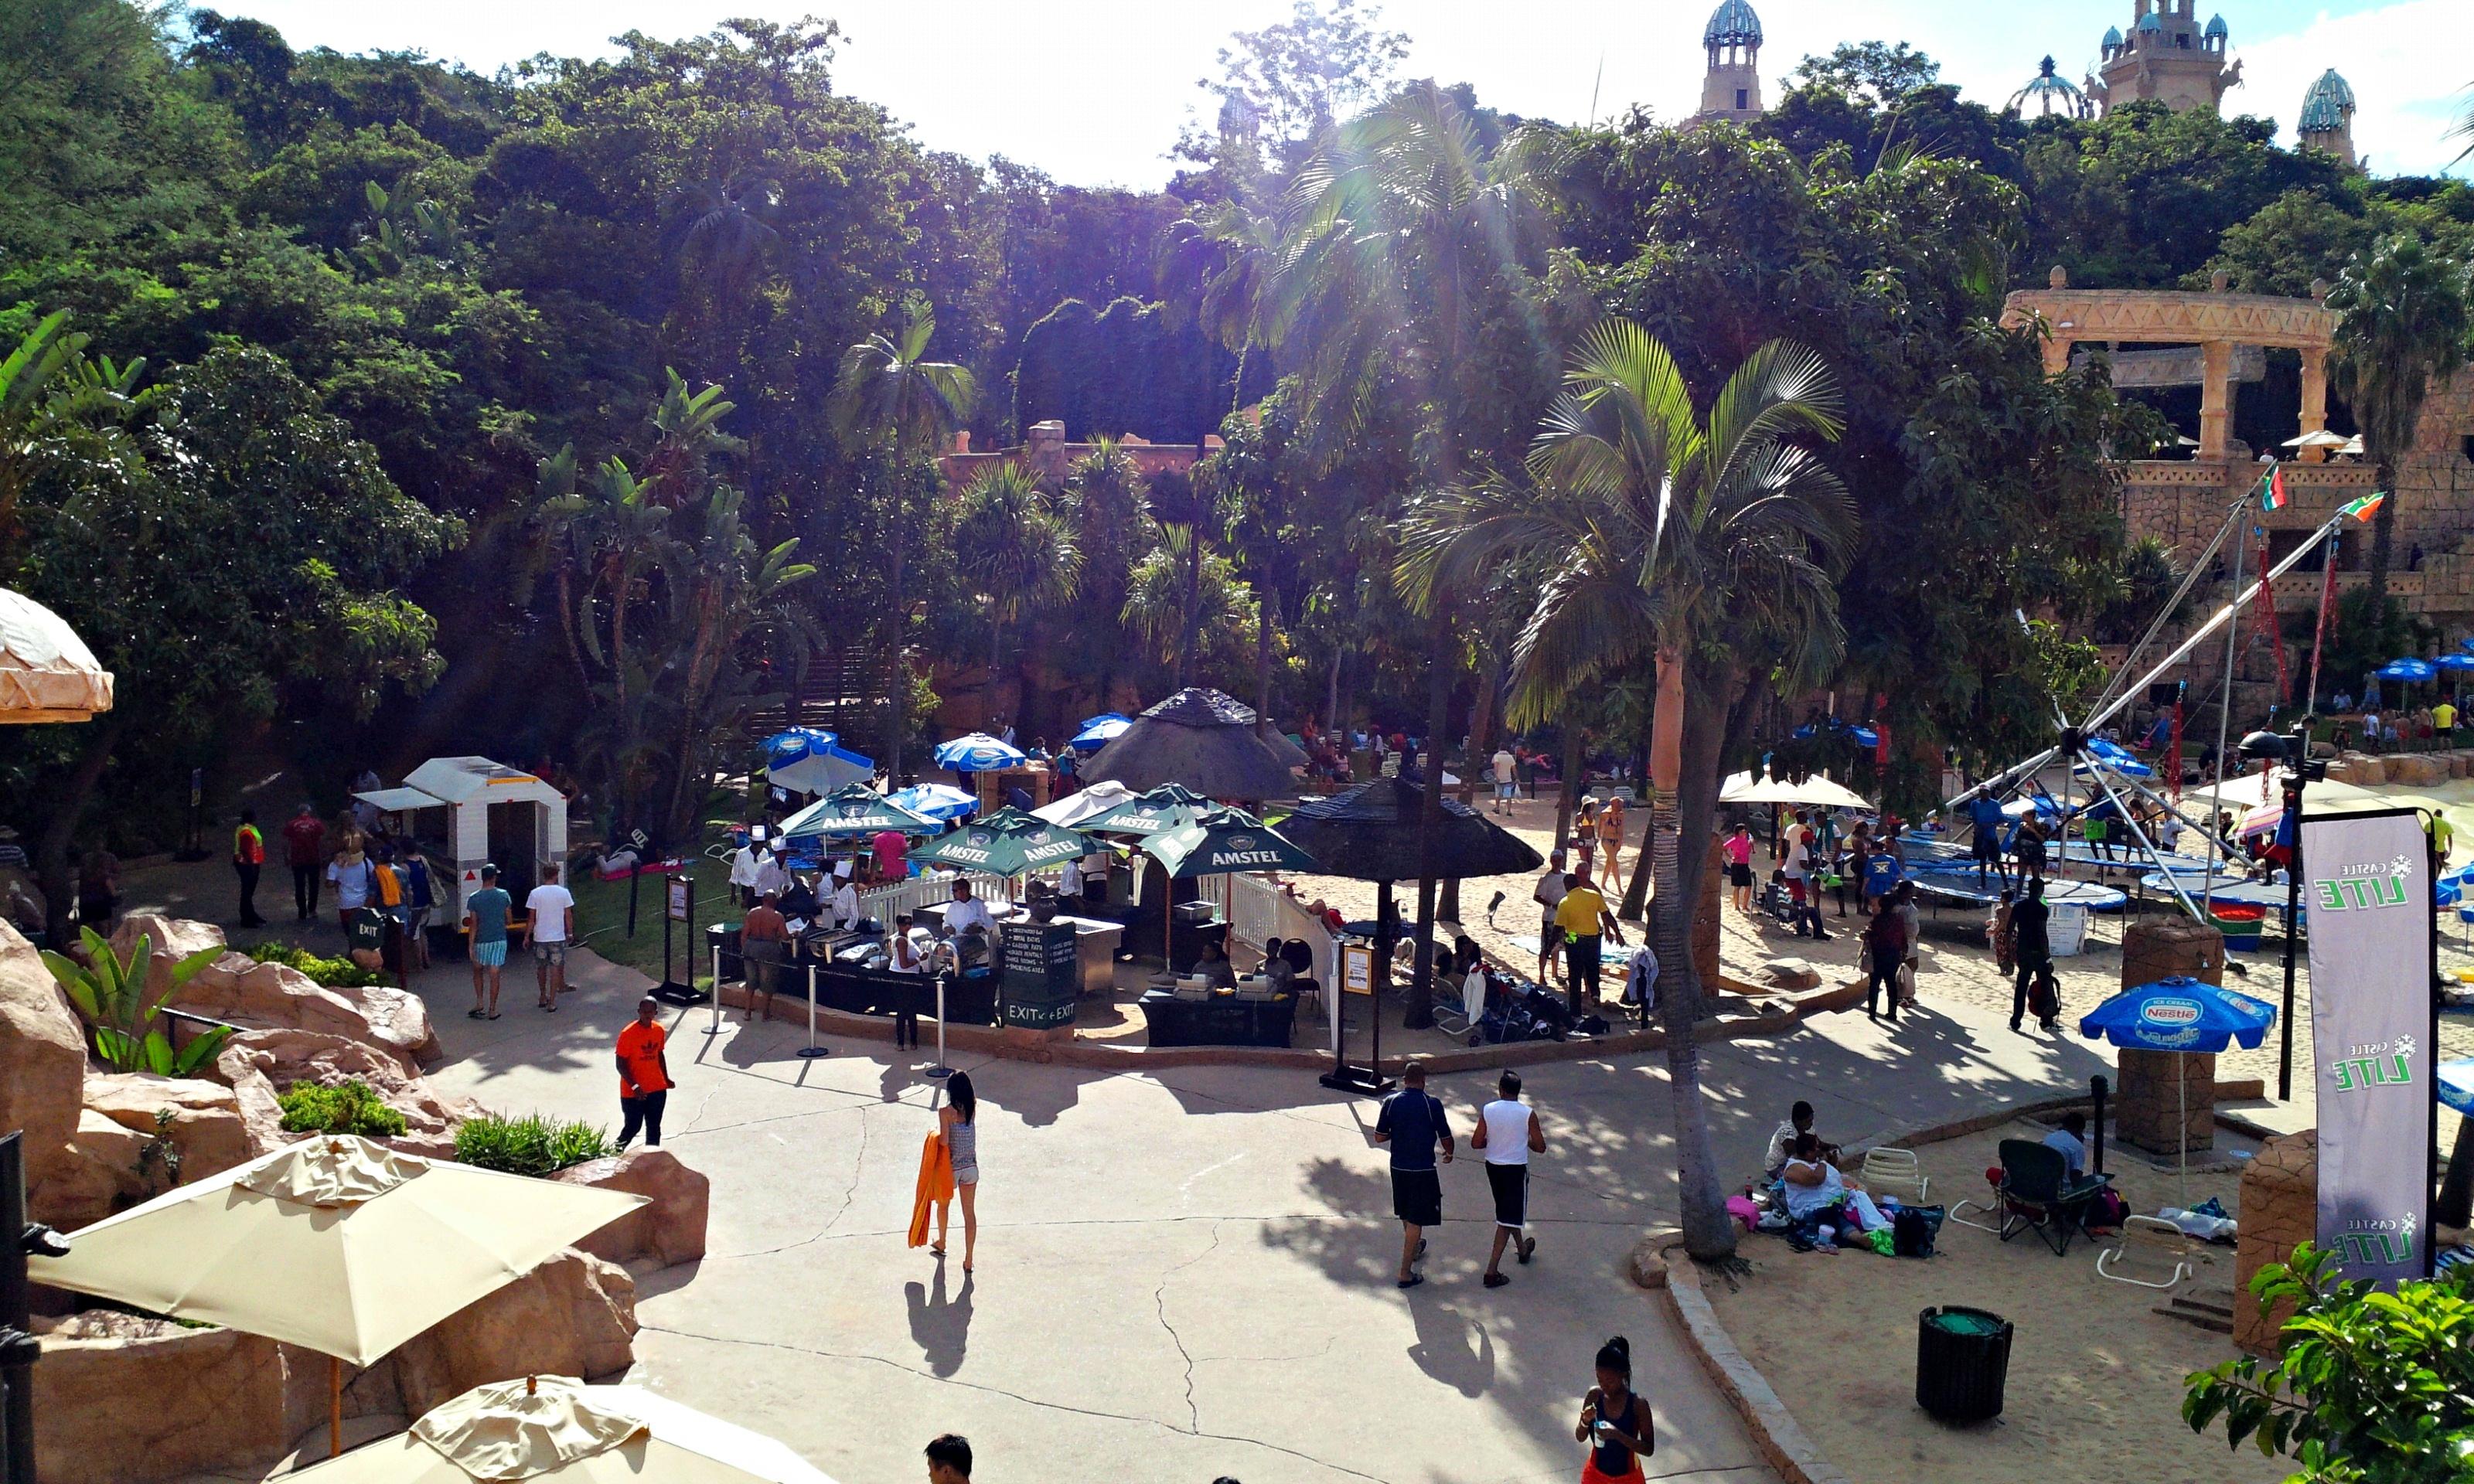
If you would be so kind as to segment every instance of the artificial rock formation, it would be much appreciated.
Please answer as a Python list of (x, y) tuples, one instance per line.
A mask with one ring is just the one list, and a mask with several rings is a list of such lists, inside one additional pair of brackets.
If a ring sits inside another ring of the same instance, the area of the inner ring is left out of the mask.
[(2316, 1228), (2316, 1129), (2268, 1139), (2244, 1170), (2240, 1183), (2238, 1240), (2234, 1290), (2234, 1338), (2238, 1347), (2253, 1354), (2271, 1355), (2279, 1349), (2278, 1334), (2292, 1306), (2289, 1302), (2265, 1314), (2247, 1287), (2258, 1271), (2268, 1263), (2289, 1261), (2298, 1245), (2314, 1238)]
[[(351, 1383), (349, 1394), (353, 1410), (393, 1412), (412, 1418), (477, 1385), (532, 1375), (562, 1375), (593, 1379), (622, 1372), (634, 1364), (635, 1283), (625, 1269), (570, 1248), (423, 1332)], [(325, 1416), (324, 1363), (295, 1369), (316, 1372), (309, 1421)]]
[(662, 1149), (640, 1149), (561, 1170), (550, 1178), (561, 1182), (647, 1196), (651, 1202), (575, 1243), (576, 1249), (611, 1262), (627, 1263), (646, 1258), (663, 1267), (699, 1259), (705, 1255), (711, 1181)]
[(165, 1321), (94, 1309), (61, 1321), (36, 1320), (42, 1354), (33, 1373), (37, 1473), (48, 1484), (134, 1484), (275, 1461), (285, 1448), (283, 1389), (275, 1342), (230, 1329), (187, 1328)]
[(34, 946), (5, 922), (0, 922), (0, 1131), (22, 1130), (25, 1169), (36, 1220), (52, 1220), (46, 1210), (45, 1187), (67, 1174), (76, 1161), (67, 1153), (81, 1110), (80, 1089), (86, 1064), (83, 1027)]
[[(2118, 1055), (2119, 1100), (2114, 1106), (2118, 1138), (2145, 1150), (2169, 1157), (2213, 1149), (2216, 1056), (2211, 1054), (2168, 1052), (2122, 1048)], [(2132, 923), (2123, 931), (2122, 983), (2124, 990), (2176, 975), (2220, 986), (2225, 959), (2222, 935), (2216, 927), (2180, 918), (2160, 918)]]
[(1818, 988), (1822, 981), (1820, 971), (1806, 959), (1791, 957), (1780, 957), (1763, 962), (1758, 971), (1759, 982), (1766, 987), (1792, 990), (1808, 990)]
[(232, 1089), (253, 1158), (305, 1137), (282, 1131), (278, 1094), (301, 1082), (333, 1087), (357, 1079), (408, 1120), (405, 1134), (379, 1140), (403, 1152), (433, 1158), (452, 1157), (455, 1125), (483, 1112), (476, 1102), (442, 1094), (390, 1052), (357, 1041), (303, 1029), (249, 1030), (234, 1036), (218, 1054), (212, 1076)]
[[(416, 996), (390, 987), (326, 987), (285, 965), (256, 962), (238, 952), (228, 952), (201, 969), (168, 1002), (175, 1008), (253, 1029), (301, 1029), (352, 1039), (395, 1051), (409, 1072), (436, 1063), (443, 1054), (424, 1006)], [(116, 952), (128, 953), (140, 934), (154, 941), (156, 953), (150, 968), (150, 991), (159, 993), (168, 983), (170, 966), (192, 953), (223, 945), (222, 930), (211, 924), (133, 913), (112, 938)]]
[(173, 1116), (167, 1133), (179, 1156), (182, 1182), (195, 1181), (233, 1167), (250, 1158), (250, 1144), (234, 1092), (226, 1086), (207, 1080), (168, 1078), (146, 1073), (89, 1072), (84, 1086), (85, 1110), (150, 1138), (157, 1133), (159, 1113), (169, 1110)]

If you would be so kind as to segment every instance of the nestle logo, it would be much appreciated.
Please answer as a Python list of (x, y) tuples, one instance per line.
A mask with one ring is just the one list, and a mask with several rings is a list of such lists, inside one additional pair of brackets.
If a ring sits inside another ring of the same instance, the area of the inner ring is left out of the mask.
[(2168, 1026), (2184, 1026), (2196, 1023), (2203, 1013), (2200, 1005), (2194, 1001), (2183, 999), (2156, 999), (2143, 1008), (2142, 1017), (2150, 1023)]

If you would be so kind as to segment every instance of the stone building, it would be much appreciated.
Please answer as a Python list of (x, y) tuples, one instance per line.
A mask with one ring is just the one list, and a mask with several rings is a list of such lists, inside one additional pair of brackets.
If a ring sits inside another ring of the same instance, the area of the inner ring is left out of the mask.
[(1763, 37), (1759, 19), (1747, 0), (1722, 0), (1705, 26), (1704, 43), (1709, 59), (1700, 108), (1693, 121), (1725, 120), (1743, 121), (1760, 116), (1764, 109), (1758, 61)]
[[(2205, 547), (2236, 501), (2251, 498), (2249, 525), (2265, 528), (2271, 561), (2289, 554), (2342, 504), (2372, 491), (2378, 471), (2368, 461), (2328, 460), (2316, 448), (2296, 456), (2281, 445), (2287, 438), (2325, 430), (2329, 413), (2326, 364), (2337, 317), (2321, 300), (2234, 293), (2221, 274), (2204, 293), (2072, 289), (2057, 267), (2048, 288), (2010, 294), (2001, 322), (2006, 327), (2043, 335), (2047, 367), (2057, 371), (2100, 346), (2111, 359), (2116, 384), (2128, 390), (2199, 388), (2196, 440), (2189, 457), (2133, 460), (2123, 466), (2124, 520), (2131, 536), (2156, 536), (2186, 562)], [(2395, 457), (2395, 518), (2390, 594), (2450, 643), (2474, 634), (2474, 368), (2430, 393), (2412, 447)], [(2371, 528), (2349, 524), (2338, 540), (2335, 586), (2340, 593), (2366, 583)], [(2274, 586), (2279, 612), (2315, 610), (2324, 575), (2309, 559)], [(2266, 364), (2270, 354), (2298, 360), (2298, 403), (2269, 405)], [(2268, 513), (2252, 497), (2263, 476), (2262, 454), (2283, 455), (2288, 504)], [(2243, 678), (2260, 687), (2274, 681), (2273, 658), (2255, 653), (2244, 661)], [(2272, 430), (2256, 448), (2233, 432), (2238, 403), (2248, 424)], [(2221, 600), (2222, 588), (2200, 593), (2207, 604)], [(2243, 701), (2268, 704), (2265, 689)]]
[(2351, 123), (2356, 111), (2356, 100), (2349, 84), (2331, 67), (2307, 88), (2295, 125), (2300, 147), (2327, 154), (2350, 167), (2360, 168), (2351, 138)]
[(2102, 111), (2135, 101), (2157, 101), (2176, 112), (2198, 108), (2218, 109), (2226, 91), (2241, 83), (2242, 62), (2228, 60), (2229, 32), (2221, 16), (2213, 16), (2202, 29), (2195, 20), (2193, 0), (2135, 0), (2136, 14), (2128, 35), (2109, 29), (2101, 44), (2098, 73), (2084, 82), (2085, 95)]
[[(1062, 420), (1050, 419), (1035, 423), (1027, 431), (1025, 443), (1006, 449), (973, 450), (967, 430), (955, 433), (951, 447), (938, 460), (951, 489), (958, 491), (968, 486), (984, 468), (1001, 464), (1026, 465), (1040, 483), (1051, 488), (1062, 486), (1075, 466), (1098, 448), (1097, 443), (1066, 442)], [(1118, 441), (1118, 449), (1131, 461), (1139, 476), (1146, 481), (1161, 471), (1188, 471), (1201, 455), (1192, 443), (1157, 444), (1128, 434)], [(1223, 440), (1215, 433), (1204, 438), (1202, 453), (1223, 447)]]

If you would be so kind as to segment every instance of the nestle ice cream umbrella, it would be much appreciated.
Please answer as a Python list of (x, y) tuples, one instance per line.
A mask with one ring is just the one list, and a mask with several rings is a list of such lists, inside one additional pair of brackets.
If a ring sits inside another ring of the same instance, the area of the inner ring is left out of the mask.
[[(1158, 861), (1171, 878), (1274, 871), (1315, 872), (1318, 868), (1313, 856), (1252, 815), (1233, 807), (1214, 805), (1191, 811), (1184, 821), (1142, 838), (1138, 848)], [(1169, 941), (1174, 913), (1164, 915), (1164, 963), (1169, 959)]]
[(833, 1484), (833, 1480), (779, 1443), (635, 1386), (591, 1386), (567, 1376), (548, 1376), (490, 1382), (437, 1405), (404, 1431), (293, 1475), (322, 1484), (475, 1484), (479, 1481), (538, 1480), (552, 1484)]
[(2434, 1212), (2435, 1222), (2454, 1226), (2466, 1225), (2470, 1191), (2474, 1191), (2474, 1058), (2464, 1058), (2438, 1065), (2436, 1074), (2438, 1102), (2461, 1114), (2462, 1119)]
[(934, 750), (933, 756), (936, 764), (958, 774), (997, 770), (1019, 765), (1027, 761), (1027, 755), (1009, 744), (984, 733), (972, 733), (941, 743)]
[(977, 811), (980, 802), (972, 794), (947, 784), (929, 782), (895, 791), (887, 796), (890, 802), (906, 809), (948, 825)]
[(1069, 741), (1070, 746), (1080, 752), (1096, 752), (1130, 727), (1131, 719), (1119, 713), (1111, 712), (1086, 719)]
[[(2117, 1046), (2188, 1054), (2221, 1052), (2231, 1043), (2254, 1050), (2275, 1021), (2276, 1008), (2264, 1001), (2184, 976), (2173, 976), (2122, 991), (2094, 1009), (2078, 1022), (2082, 1038), (2106, 1041)], [(2180, 1142), (2180, 1189), (2187, 1206), (2187, 1089), (2184, 1076), (2176, 1075), (2177, 1094), (2181, 1101)]]
[(2433, 662), (2436, 670), (2452, 678), (2455, 682), (2461, 696), (2465, 676), (2470, 672), (2474, 672), (2474, 654), (2462, 650), (2444, 654)]

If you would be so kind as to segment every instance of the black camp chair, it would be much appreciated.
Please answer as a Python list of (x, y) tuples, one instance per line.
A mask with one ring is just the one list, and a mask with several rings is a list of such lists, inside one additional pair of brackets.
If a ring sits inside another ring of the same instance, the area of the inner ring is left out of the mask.
[[(2062, 1152), (2040, 1142), (2026, 1139), (2002, 1139), (1998, 1146), (2001, 1168), (1992, 1208), (1968, 1200), (1952, 1209), (1951, 1219), (1995, 1231), (2004, 1243), (2024, 1232), (2034, 1231), (2057, 1256), (2065, 1255), (2073, 1238), (2080, 1233), (2089, 1206), (2110, 1183), (2110, 1175), (2087, 1175), (2072, 1180)], [(1971, 1209), (1999, 1218), (1994, 1222), (1966, 1221), (1959, 1212)]]

